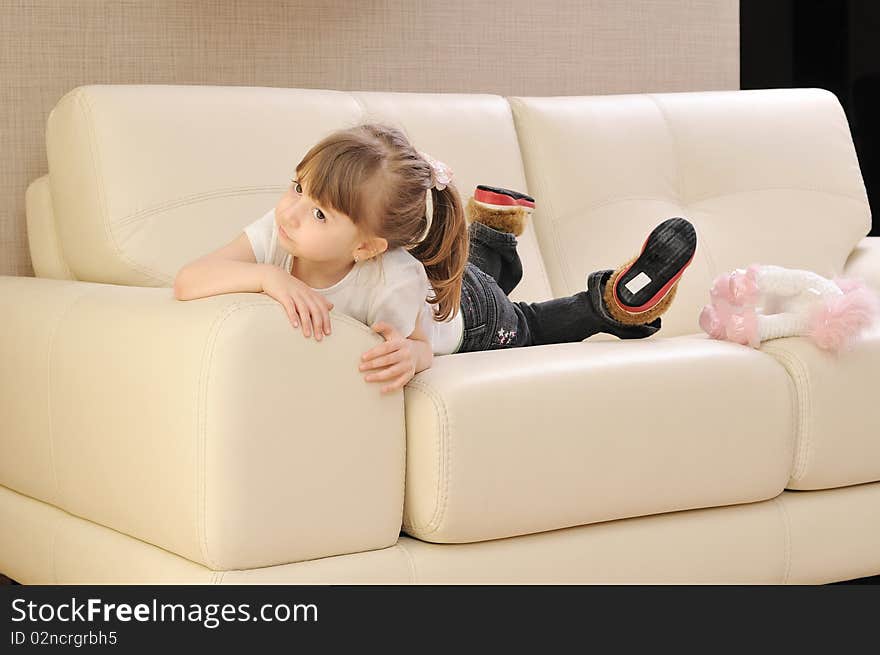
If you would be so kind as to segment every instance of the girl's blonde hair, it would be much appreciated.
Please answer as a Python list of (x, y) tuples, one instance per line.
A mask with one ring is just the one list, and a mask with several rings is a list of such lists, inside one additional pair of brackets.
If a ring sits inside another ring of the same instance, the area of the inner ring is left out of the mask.
[[(468, 258), (468, 232), (462, 203), (456, 187), (449, 183), (443, 191), (434, 188), (433, 170), (427, 161), (419, 155), (401, 130), (381, 124), (364, 124), (332, 133), (310, 149), (296, 168), (299, 182), (307, 185), (310, 196), (323, 205), (348, 215), (365, 234), (387, 239), (389, 249), (402, 246), (423, 263), (435, 294), (428, 301), (435, 305), (435, 320), (442, 321), (455, 315), (460, 303), (462, 279)], [(420, 240), (428, 227), (426, 194), (429, 188), (432, 194), (433, 214), (427, 234)]]

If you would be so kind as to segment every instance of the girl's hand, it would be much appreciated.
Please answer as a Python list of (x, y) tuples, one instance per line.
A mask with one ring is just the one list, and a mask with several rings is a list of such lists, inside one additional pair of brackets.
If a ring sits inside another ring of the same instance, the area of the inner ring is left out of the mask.
[(373, 330), (383, 336), (385, 343), (378, 345), (362, 355), (362, 362), (359, 367), (360, 371), (372, 370), (384, 367), (384, 370), (368, 374), (363, 378), (368, 382), (379, 382), (392, 380), (390, 384), (383, 386), (381, 390), (383, 393), (403, 388), (416, 374), (417, 354), (414, 350), (410, 341), (404, 337), (392, 326), (381, 321), (372, 326)]
[(285, 309), (294, 328), (302, 324), (302, 330), (305, 337), (310, 337), (313, 331), (317, 341), (321, 341), (325, 333), (329, 335), (331, 331), (329, 312), (334, 305), (322, 295), (312, 289), (306, 284), (279, 267), (272, 266), (265, 274), (262, 281), (262, 288), (265, 293), (279, 302)]

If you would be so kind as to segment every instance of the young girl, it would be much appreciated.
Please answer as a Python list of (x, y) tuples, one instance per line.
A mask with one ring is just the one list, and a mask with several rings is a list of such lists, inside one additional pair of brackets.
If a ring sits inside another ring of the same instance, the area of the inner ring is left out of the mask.
[(319, 341), (331, 333), (330, 310), (334, 308), (371, 326), (386, 341), (363, 354), (359, 367), (368, 382), (383, 382), (382, 392), (401, 389), (415, 374), (431, 366), (433, 355), (578, 341), (602, 331), (624, 338), (644, 338), (660, 329), (660, 317), (673, 299), (677, 281), (692, 259), (697, 242), (693, 227), (682, 218), (666, 220), (649, 235), (639, 256), (615, 271), (598, 271), (588, 276), (588, 289), (572, 296), (539, 303), (511, 302), (507, 296), (521, 278), (521, 265), (516, 252), (516, 238), (534, 201), (528, 196), (504, 189), (480, 186), (468, 205), (473, 222), (469, 225), (449, 167), (414, 149), (401, 130), (375, 123), (336, 131), (311, 148), (296, 168), (296, 177), (276, 206), (251, 224), (232, 243), (181, 268), (174, 282), (175, 297), (181, 301), (229, 292), (264, 292), (282, 304), (293, 326)]

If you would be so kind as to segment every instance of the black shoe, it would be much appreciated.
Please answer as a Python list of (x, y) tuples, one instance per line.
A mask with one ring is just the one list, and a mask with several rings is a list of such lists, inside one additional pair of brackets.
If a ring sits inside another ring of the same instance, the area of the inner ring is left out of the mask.
[(683, 218), (675, 217), (663, 221), (649, 234), (638, 257), (617, 276), (614, 282), (613, 297), (621, 309), (629, 313), (644, 313), (653, 309), (663, 301), (672, 289), (694, 258), (697, 244), (697, 236), (693, 225)]

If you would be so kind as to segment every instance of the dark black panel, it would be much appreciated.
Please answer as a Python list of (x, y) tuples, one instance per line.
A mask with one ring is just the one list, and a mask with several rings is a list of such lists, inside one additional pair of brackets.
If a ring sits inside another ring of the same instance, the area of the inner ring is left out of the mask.
[[(741, 89), (808, 87), (824, 88), (835, 93), (847, 114), (873, 214), (880, 210), (880, 59), (880, 0), (740, 0), (740, 39)], [(871, 235), (880, 235), (880, 225), (875, 220)]]
[(791, 87), (819, 87), (835, 92), (846, 110), (849, 103), (848, 57), (847, 1), (800, 0), (793, 4), (793, 75)]
[(754, 2), (740, 0), (740, 69), (742, 89), (776, 88), (792, 88), (793, 72), (793, 0), (783, 0), (768, 2)]

